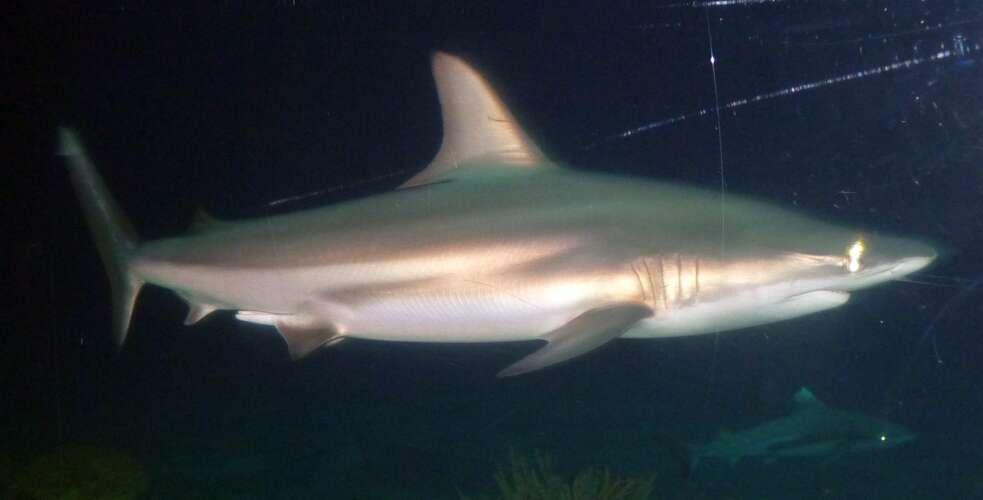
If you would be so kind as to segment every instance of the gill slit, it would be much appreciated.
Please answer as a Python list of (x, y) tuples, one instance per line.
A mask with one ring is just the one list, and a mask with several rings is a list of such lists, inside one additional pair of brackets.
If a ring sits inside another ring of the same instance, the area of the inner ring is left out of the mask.
[(667, 285), (665, 279), (664, 257), (660, 254), (658, 258), (659, 266), (659, 277), (661, 293), (665, 310), (669, 310), (670, 306), (668, 298)]
[[(650, 292), (646, 289), (645, 282), (642, 277), (639, 269), (637, 264), (630, 265), (630, 267), (636, 278), (641, 294), (641, 298), (643, 303), (654, 307), (654, 300), (650, 299)], [(642, 262), (644, 265), (644, 258)]]
[(692, 300), (695, 302), (699, 299), (700, 291), (700, 260), (701, 259), (697, 258), (694, 260), (695, 264), (695, 272), (694, 281), (695, 279), (694, 288), (694, 292)]
[(677, 252), (676, 257), (676, 269), (677, 273), (676, 290), (676, 304), (681, 304), (683, 299), (683, 292), (682, 271), (682, 267), (683, 263), (681, 254)]
[(649, 265), (649, 258), (645, 258), (643, 261), (648, 279), (652, 297), (653, 308), (657, 310), (658, 309), (657, 290), (654, 276)]

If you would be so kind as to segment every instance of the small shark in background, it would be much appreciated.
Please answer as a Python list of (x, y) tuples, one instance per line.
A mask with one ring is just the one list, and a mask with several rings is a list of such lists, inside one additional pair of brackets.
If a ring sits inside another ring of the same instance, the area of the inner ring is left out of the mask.
[(723, 433), (715, 440), (705, 445), (691, 449), (691, 469), (703, 461), (723, 460), (733, 466), (743, 459), (755, 457), (769, 463), (788, 458), (822, 458), (825, 462), (849, 454), (887, 449), (915, 440), (916, 435), (903, 426), (857, 413), (843, 411), (832, 408), (817, 399), (809, 389), (803, 387), (793, 397), (794, 408), (788, 416), (766, 422), (760, 425), (734, 433)]
[(458, 57), (438, 52), (431, 59), (442, 111), (444, 138), (433, 162), (396, 190), (327, 207), (248, 221), (209, 221), (183, 236), (147, 242), (139, 241), (72, 130), (60, 128), (60, 146), (112, 285), (115, 340), (123, 344), (138, 291), (147, 283), (171, 289), (190, 305), (185, 324), (193, 324), (215, 310), (233, 310), (239, 320), (276, 327), (294, 358), (349, 337), (396, 341), (451, 342), (546, 341), (542, 347), (500, 372), (500, 376), (517, 375), (566, 361), (618, 338), (669, 337), (727, 331), (789, 319), (843, 305), (852, 291), (898, 279), (924, 268), (936, 258), (935, 250), (921, 242), (840, 227), (755, 200), (729, 194), (723, 206), (718, 192), (645, 179), (573, 170), (551, 161), (529, 137), (482, 76)]

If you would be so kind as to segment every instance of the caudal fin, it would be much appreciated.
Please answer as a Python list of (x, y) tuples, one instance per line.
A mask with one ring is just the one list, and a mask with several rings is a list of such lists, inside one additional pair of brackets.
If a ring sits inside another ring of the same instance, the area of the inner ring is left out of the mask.
[(130, 263), (138, 242), (131, 225), (108, 190), (83, 148), (75, 131), (61, 126), (58, 131), (59, 139), (59, 154), (66, 159), (75, 191), (80, 200), (84, 215), (93, 236), (110, 281), (113, 304), (113, 330), (117, 348), (121, 347), (125, 339), (137, 295), (144, 282), (133, 274)]

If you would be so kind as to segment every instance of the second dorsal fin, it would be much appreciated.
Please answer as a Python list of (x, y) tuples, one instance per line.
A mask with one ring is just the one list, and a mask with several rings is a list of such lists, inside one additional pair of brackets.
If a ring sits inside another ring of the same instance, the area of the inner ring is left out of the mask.
[(197, 233), (207, 231), (228, 224), (228, 221), (223, 221), (215, 217), (203, 209), (202, 207), (197, 207), (191, 226), (191, 231)]
[(800, 410), (818, 408), (824, 408), (825, 404), (821, 401), (806, 387), (801, 387), (793, 397), (793, 403), (796, 409)]
[(432, 68), (442, 112), (443, 138), (440, 150), (428, 166), (400, 187), (410, 187), (429, 183), (466, 162), (478, 159), (506, 166), (528, 167), (546, 163), (546, 159), (538, 147), (530, 139), (485, 79), (474, 69), (458, 57), (437, 51), (432, 58)]

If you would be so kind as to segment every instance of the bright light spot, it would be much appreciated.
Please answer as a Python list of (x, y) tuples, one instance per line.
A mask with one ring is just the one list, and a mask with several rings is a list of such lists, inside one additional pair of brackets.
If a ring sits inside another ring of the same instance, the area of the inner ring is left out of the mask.
[(865, 246), (861, 240), (856, 240), (848, 250), (848, 255), (849, 259), (847, 268), (849, 272), (853, 273), (858, 271), (860, 267), (860, 260), (865, 250)]
[(885, 442), (886, 442), (887, 438), (886, 435), (881, 435), (880, 437), (880, 441)]

